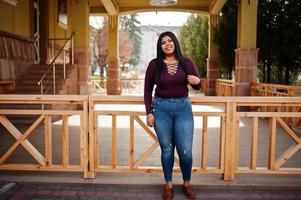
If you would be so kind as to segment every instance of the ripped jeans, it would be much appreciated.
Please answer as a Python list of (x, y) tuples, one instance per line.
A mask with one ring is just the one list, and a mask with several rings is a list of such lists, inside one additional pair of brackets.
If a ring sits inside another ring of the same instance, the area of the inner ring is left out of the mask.
[(154, 126), (159, 142), (161, 149), (161, 161), (163, 169), (165, 182), (172, 181), (172, 175), (174, 163), (174, 152), (175, 147), (179, 156), (180, 166), (184, 182), (185, 181), (189, 181), (191, 178), (192, 162), (192, 148), (193, 138), (194, 122), (192, 110), (191, 103), (188, 97), (180, 98), (174, 98), (166, 99), (155, 97), (153, 104), (153, 110), (155, 121)]

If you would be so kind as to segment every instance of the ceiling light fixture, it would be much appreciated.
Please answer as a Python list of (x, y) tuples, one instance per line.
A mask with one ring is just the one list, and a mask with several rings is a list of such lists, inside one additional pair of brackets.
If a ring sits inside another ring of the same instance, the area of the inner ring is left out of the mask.
[(162, 7), (175, 5), (177, 2), (177, 0), (150, 0), (150, 5), (155, 6), (160, 6)]
[(14, 6), (17, 6), (18, 1), (16, 0), (1, 0), (4, 2)]

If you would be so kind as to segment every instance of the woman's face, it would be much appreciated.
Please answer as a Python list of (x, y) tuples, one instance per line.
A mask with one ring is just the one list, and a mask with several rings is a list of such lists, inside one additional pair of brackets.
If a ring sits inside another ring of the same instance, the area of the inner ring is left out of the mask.
[(173, 55), (175, 50), (174, 42), (173, 41), (171, 38), (172, 37), (166, 36), (164, 36), (161, 41), (161, 46), (162, 50), (165, 55)]

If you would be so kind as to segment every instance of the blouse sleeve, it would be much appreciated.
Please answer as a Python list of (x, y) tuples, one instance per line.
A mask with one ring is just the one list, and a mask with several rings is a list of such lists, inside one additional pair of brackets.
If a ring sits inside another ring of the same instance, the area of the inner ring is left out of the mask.
[[(196, 76), (200, 78), (200, 76), (197, 69), (196, 65), (194, 64), (192, 60), (188, 59), (186, 59), (186, 62), (189, 67), (191, 71), (192, 75)], [(192, 85), (191, 83), (192, 88), (196, 90), (200, 90), (202, 88), (202, 84), (200, 80), (200, 83), (195, 85)]]
[(155, 60), (151, 60), (149, 64), (145, 74), (144, 91), (144, 101), (146, 110), (146, 114), (152, 113), (152, 94), (155, 82)]

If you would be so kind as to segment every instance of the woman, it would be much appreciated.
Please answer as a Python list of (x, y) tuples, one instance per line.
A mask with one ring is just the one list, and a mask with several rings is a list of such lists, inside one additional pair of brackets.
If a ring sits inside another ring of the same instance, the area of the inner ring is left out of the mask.
[[(172, 176), (174, 161), (174, 149), (176, 147), (180, 162), (180, 166), (183, 178), (183, 190), (186, 196), (191, 199), (196, 198), (196, 193), (190, 184), (192, 165), (192, 150), (194, 123), (191, 103), (188, 97), (188, 83), (195, 89), (199, 90), (201, 87), (201, 82), (196, 68), (192, 61), (183, 57), (180, 48), (179, 43), (175, 35), (171, 32), (164, 32), (159, 37), (157, 43), (157, 58), (151, 60), (147, 69), (145, 77), (144, 99), (147, 117), (147, 125), (154, 128), (158, 138), (161, 149), (161, 161), (166, 182), (162, 195), (163, 199), (172, 199), (174, 195), (172, 181)], [(152, 103), (152, 91), (156, 83), (155, 93), (155, 97)]]

